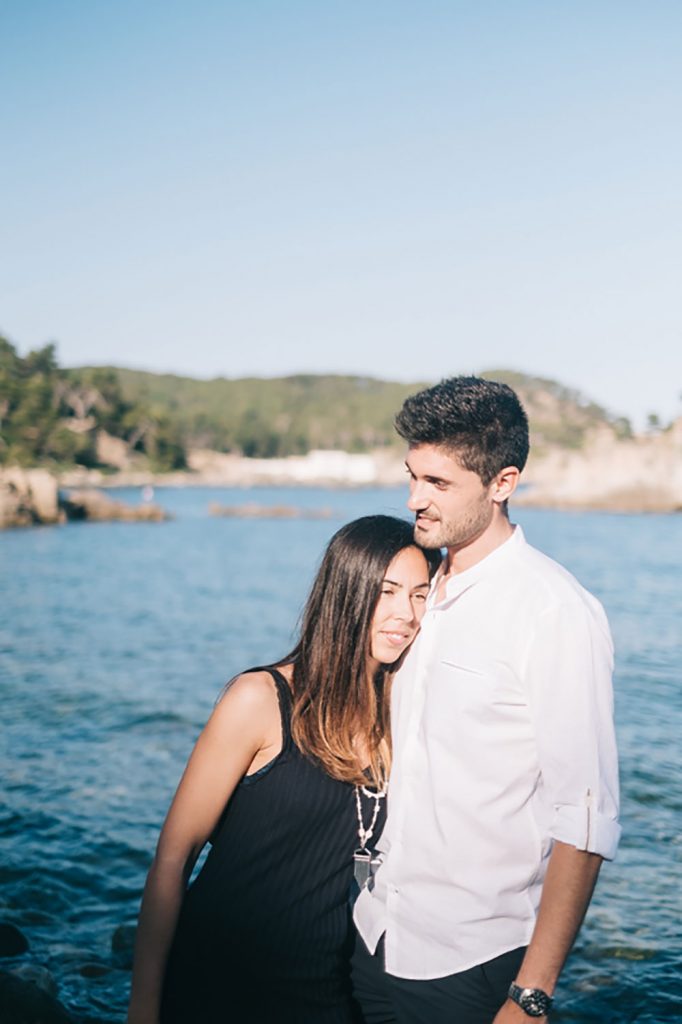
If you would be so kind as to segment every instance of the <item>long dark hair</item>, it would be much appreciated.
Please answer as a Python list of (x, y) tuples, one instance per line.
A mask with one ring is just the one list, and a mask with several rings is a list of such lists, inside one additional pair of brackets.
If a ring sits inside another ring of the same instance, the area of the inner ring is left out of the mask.
[[(302, 615), (300, 637), (293, 651), (278, 664), (293, 662), (292, 690), (293, 694), (292, 735), (300, 750), (318, 760), (333, 778), (356, 783), (368, 782), (353, 742), (360, 738), (365, 749), (371, 781), (380, 788), (385, 783), (390, 762), (388, 685), (395, 666), (380, 667), (372, 679), (367, 678), (371, 625), (387, 568), (400, 551), (415, 545), (412, 526), (403, 520), (382, 514), (360, 518), (339, 529), (328, 545)], [(432, 576), (440, 560), (439, 552), (423, 551)]]

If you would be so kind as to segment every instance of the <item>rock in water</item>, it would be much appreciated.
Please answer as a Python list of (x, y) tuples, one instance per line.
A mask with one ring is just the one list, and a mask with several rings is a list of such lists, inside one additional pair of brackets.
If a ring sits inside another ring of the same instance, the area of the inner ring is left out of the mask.
[(0, 1019), (3, 1024), (73, 1024), (73, 1020), (61, 1003), (51, 995), (41, 989), (32, 981), (27, 981), (8, 971), (0, 970)]
[(61, 515), (58, 505), (57, 477), (42, 469), (27, 470), (17, 467), (0, 468), (0, 528), (59, 522)]
[(45, 967), (38, 964), (30, 963), (24, 963), (11, 969), (11, 973), (26, 982), (31, 982), (37, 986), (40, 990), (55, 998), (58, 992), (57, 984), (51, 972)]
[(20, 955), (26, 952), (29, 948), (28, 941), (21, 931), (14, 925), (9, 922), (0, 922), (0, 957), (12, 957)]
[(100, 978), (110, 973), (111, 968), (108, 964), (92, 961), (90, 961), (80, 966), (79, 972), (83, 978)]
[(136, 521), (161, 522), (170, 518), (166, 512), (157, 505), (149, 504), (138, 506), (132, 506), (113, 500), (100, 491), (92, 490), (79, 490), (70, 492), (61, 503), (67, 518), (71, 520), (110, 521)]
[(132, 968), (133, 957), (136, 928), (135, 924), (126, 923), (118, 926), (115, 930), (112, 936), (111, 948), (117, 963), (121, 968), (128, 969)]

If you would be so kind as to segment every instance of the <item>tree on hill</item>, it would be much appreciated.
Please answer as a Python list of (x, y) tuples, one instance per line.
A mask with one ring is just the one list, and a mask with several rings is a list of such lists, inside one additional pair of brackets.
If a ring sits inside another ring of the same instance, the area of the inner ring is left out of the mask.
[(55, 345), (49, 344), (22, 357), (7, 339), (0, 337), (0, 463), (26, 465), (53, 463), (97, 465), (97, 435), (102, 430), (125, 441), (130, 449), (146, 456), (154, 468), (163, 470), (185, 467), (184, 447), (165, 408), (148, 408), (125, 398), (116, 372), (104, 370), (69, 372), (58, 367)]

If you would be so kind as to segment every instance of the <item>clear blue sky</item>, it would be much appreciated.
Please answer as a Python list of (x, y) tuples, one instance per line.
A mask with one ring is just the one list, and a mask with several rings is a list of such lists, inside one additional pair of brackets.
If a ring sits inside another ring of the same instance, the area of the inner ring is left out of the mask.
[(435, 379), (456, 372), (503, 367), (554, 377), (642, 424), (646, 412), (679, 413), (682, 387), (682, 4), (675, 0), (445, 2), (386, 0), (195, 0), (191, 3), (88, 0), (0, 0), (1, 219), (0, 329), (23, 351), (54, 339), (62, 364), (110, 363), (203, 376), (277, 375), (301, 371), (361, 373), (402, 380)]

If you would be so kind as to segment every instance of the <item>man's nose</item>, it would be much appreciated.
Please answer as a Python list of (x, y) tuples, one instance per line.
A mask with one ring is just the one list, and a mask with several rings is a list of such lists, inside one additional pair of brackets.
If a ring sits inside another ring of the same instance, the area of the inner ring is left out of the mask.
[(425, 508), (428, 504), (428, 500), (425, 495), (421, 486), (418, 481), (415, 481), (410, 484), (410, 489), (407, 504), (408, 509), (412, 511), (417, 511)]

